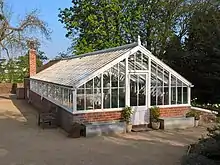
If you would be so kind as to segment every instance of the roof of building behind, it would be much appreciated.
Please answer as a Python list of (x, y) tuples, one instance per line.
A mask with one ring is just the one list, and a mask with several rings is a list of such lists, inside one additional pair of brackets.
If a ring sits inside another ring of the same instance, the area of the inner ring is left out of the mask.
[(49, 67), (43, 70), (30, 78), (34, 79), (44, 81), (71, 87), (88, 76), (89, 76), (106, 65), (119, 57), (138, 45), (138, 43), (132, 43), (134, 44), (130, 44), (118, 47), (93, 52), (84, 54), (61, 60)]

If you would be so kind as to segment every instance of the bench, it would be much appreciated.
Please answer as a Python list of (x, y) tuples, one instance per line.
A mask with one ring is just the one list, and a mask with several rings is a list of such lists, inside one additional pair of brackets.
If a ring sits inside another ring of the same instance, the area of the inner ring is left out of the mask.
[(159, 119), (161, 124), (161, 129), (165, 129), (163, 130), (170, 129), (182, 129), (194, 127), (194, 117), (173, 117), (171, 118), (167, 117), (165, 118), (166, 117), (162, 118)]
[(38, 126), (42, 126), (43, 130), (45, 128), (45, 124), (49, 124), (47, 125), (51, 127), (54, 127), (52, 128), (57, 127), (57, 113), (55, 112), (42, 112), (38, 114)]

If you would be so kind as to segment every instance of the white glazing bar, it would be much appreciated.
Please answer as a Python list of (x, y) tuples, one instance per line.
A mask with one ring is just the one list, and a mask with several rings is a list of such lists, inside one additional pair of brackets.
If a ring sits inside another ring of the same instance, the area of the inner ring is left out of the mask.
[(94, 96), (95, 92), (94, 94), (94, 77), (93, 80), (93, 84), (92, 93), (93, 95), (92, 96), (93, 100), (92, 98), (93, 104), (93, 109), (95, 109), (95, 107), (94, 100), (95, 102)]
[(148, 76), (148, 80), (147, 84), (148, 82), (147, 86), (148, 90), (146, 91), (148, 91), (147, 95), (148, 101), (148, 105), (147, 103), (148, 109), (151, 105), (151, 58), (149, 58), (148, 60), (149, 72)]
[(164, 98), (165, 100), (164, 95), (164, 81), (165, 83), (164, 78), (164, 67), (163, 70), (162, 75), (163, 73), (162, 81), (163, 85), (162, 83), (162, 104), (163, 106), (165, 101)]
[(112, 69), (113, 68), (109, 69), (110, 79), (110, 86), (109, 88), (110, 92), (109, 90), (110, 96), (110, 108), (112, 108)]
[(82, 85), (84, 86), (84, 96), (83, 94), (84, 98), (84, 110), (86, 110), (86, 84)]
[(177, 77), (176, 80), (176, 105), (178, 101), (178, 90), (177, 85), (178, 85), (177, 81)]
[(171, 105), (171, 73), (169, 71), (169, 86), (168, 84), (169, 88), (169, 105)]
[(183, 83), (182, 81), (181, 93), (181, 102), (183, 105)]
[(126, 100), (125, 98), (125, 105), (130, 106), (130, 91), (129, 80), (130, 82), (129, 77), (128, 62), (128, 58), (126, 58), (125, 61), (125, 80), (126, 90), (125, 94), (126, 92), (125, 96)]
[(121, 106), (119, 104), (119, 99), (120, 97), (119, 96), (120, 92), (119, 94), (120, 89), (119, 85), (120, 87), (119, 81), (120, 83), (120, 70), (119, 72), (120, 66), (120, 61), (117, 66), (118, 68), (118, 88), (117, 93), (118, 91), (117, 102), (118, 100), (117, 107)]
[(147, 96), (149, 91), (148, 90), (148, 73), (146, 74), (145, 75), (146, 86), (145, 91), (146, 93), (145, 102), (146, 107), (148, 104), (148, 96)]
[(103, 93), (103, 72), (101, 75), (101, 107), (102, 111), (104, 107), (103, 104), (104, 100)]
[(157, 107), (158, 99), (158, 65), (156, 63), (156, 87), (155, 91), (156, 99), (156, 105)]
[(187, 87), (187, 94), (188, 104), (191, 105), (191, 88), (189, 87)]

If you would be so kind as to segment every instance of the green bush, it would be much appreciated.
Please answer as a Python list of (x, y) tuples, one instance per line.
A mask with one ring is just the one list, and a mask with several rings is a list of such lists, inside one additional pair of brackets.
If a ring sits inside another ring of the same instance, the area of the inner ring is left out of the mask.
[(190, 150), (189, 155), (184, 156), (182, 160), (182, 165), (193, 165), (197, 164), (206, 165), (219, 165), (220, 163), (220, 125), (216, 125), (211, 128), (208, 128), (208, 138), (204, 138), (200, 139), (198, 143), (194, 144), (193, 145), (192, 149)]
[(199, 120), (200, 118), (200, 112), (199, 111), (191, 110), (186, 114), (186, 117), (193, 117), (196, 119), (194, 120)]
[(131, 117), (131, 116), (133, 113), (133, 111), (131, 107), (127, 106), (122, 110), (122, 118), (127, 124), (130, 123)]
[(151, 107), (150, 110), (150, 116), (151, 122), (158, 122), (159, 121), (160, 113), (159, 107), (153, 106), (155, 107)]

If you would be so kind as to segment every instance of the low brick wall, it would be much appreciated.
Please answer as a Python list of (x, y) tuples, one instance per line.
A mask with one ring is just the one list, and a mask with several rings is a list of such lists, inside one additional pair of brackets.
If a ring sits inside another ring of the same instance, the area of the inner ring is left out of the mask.
[(101, 122), (106, 121), (110, 121), (121, 120), (121, 111), (114, 111), (110, 112), (100, 112), (90, 113), (74, 114), (74, 121), (79, 121), (83, 123)]
[(172, 107), (160, 108), (160, 111), (161, 117), (184, 117), (186, 113), (190, 110), (190, 106), (184, 106), (182, 107)]

